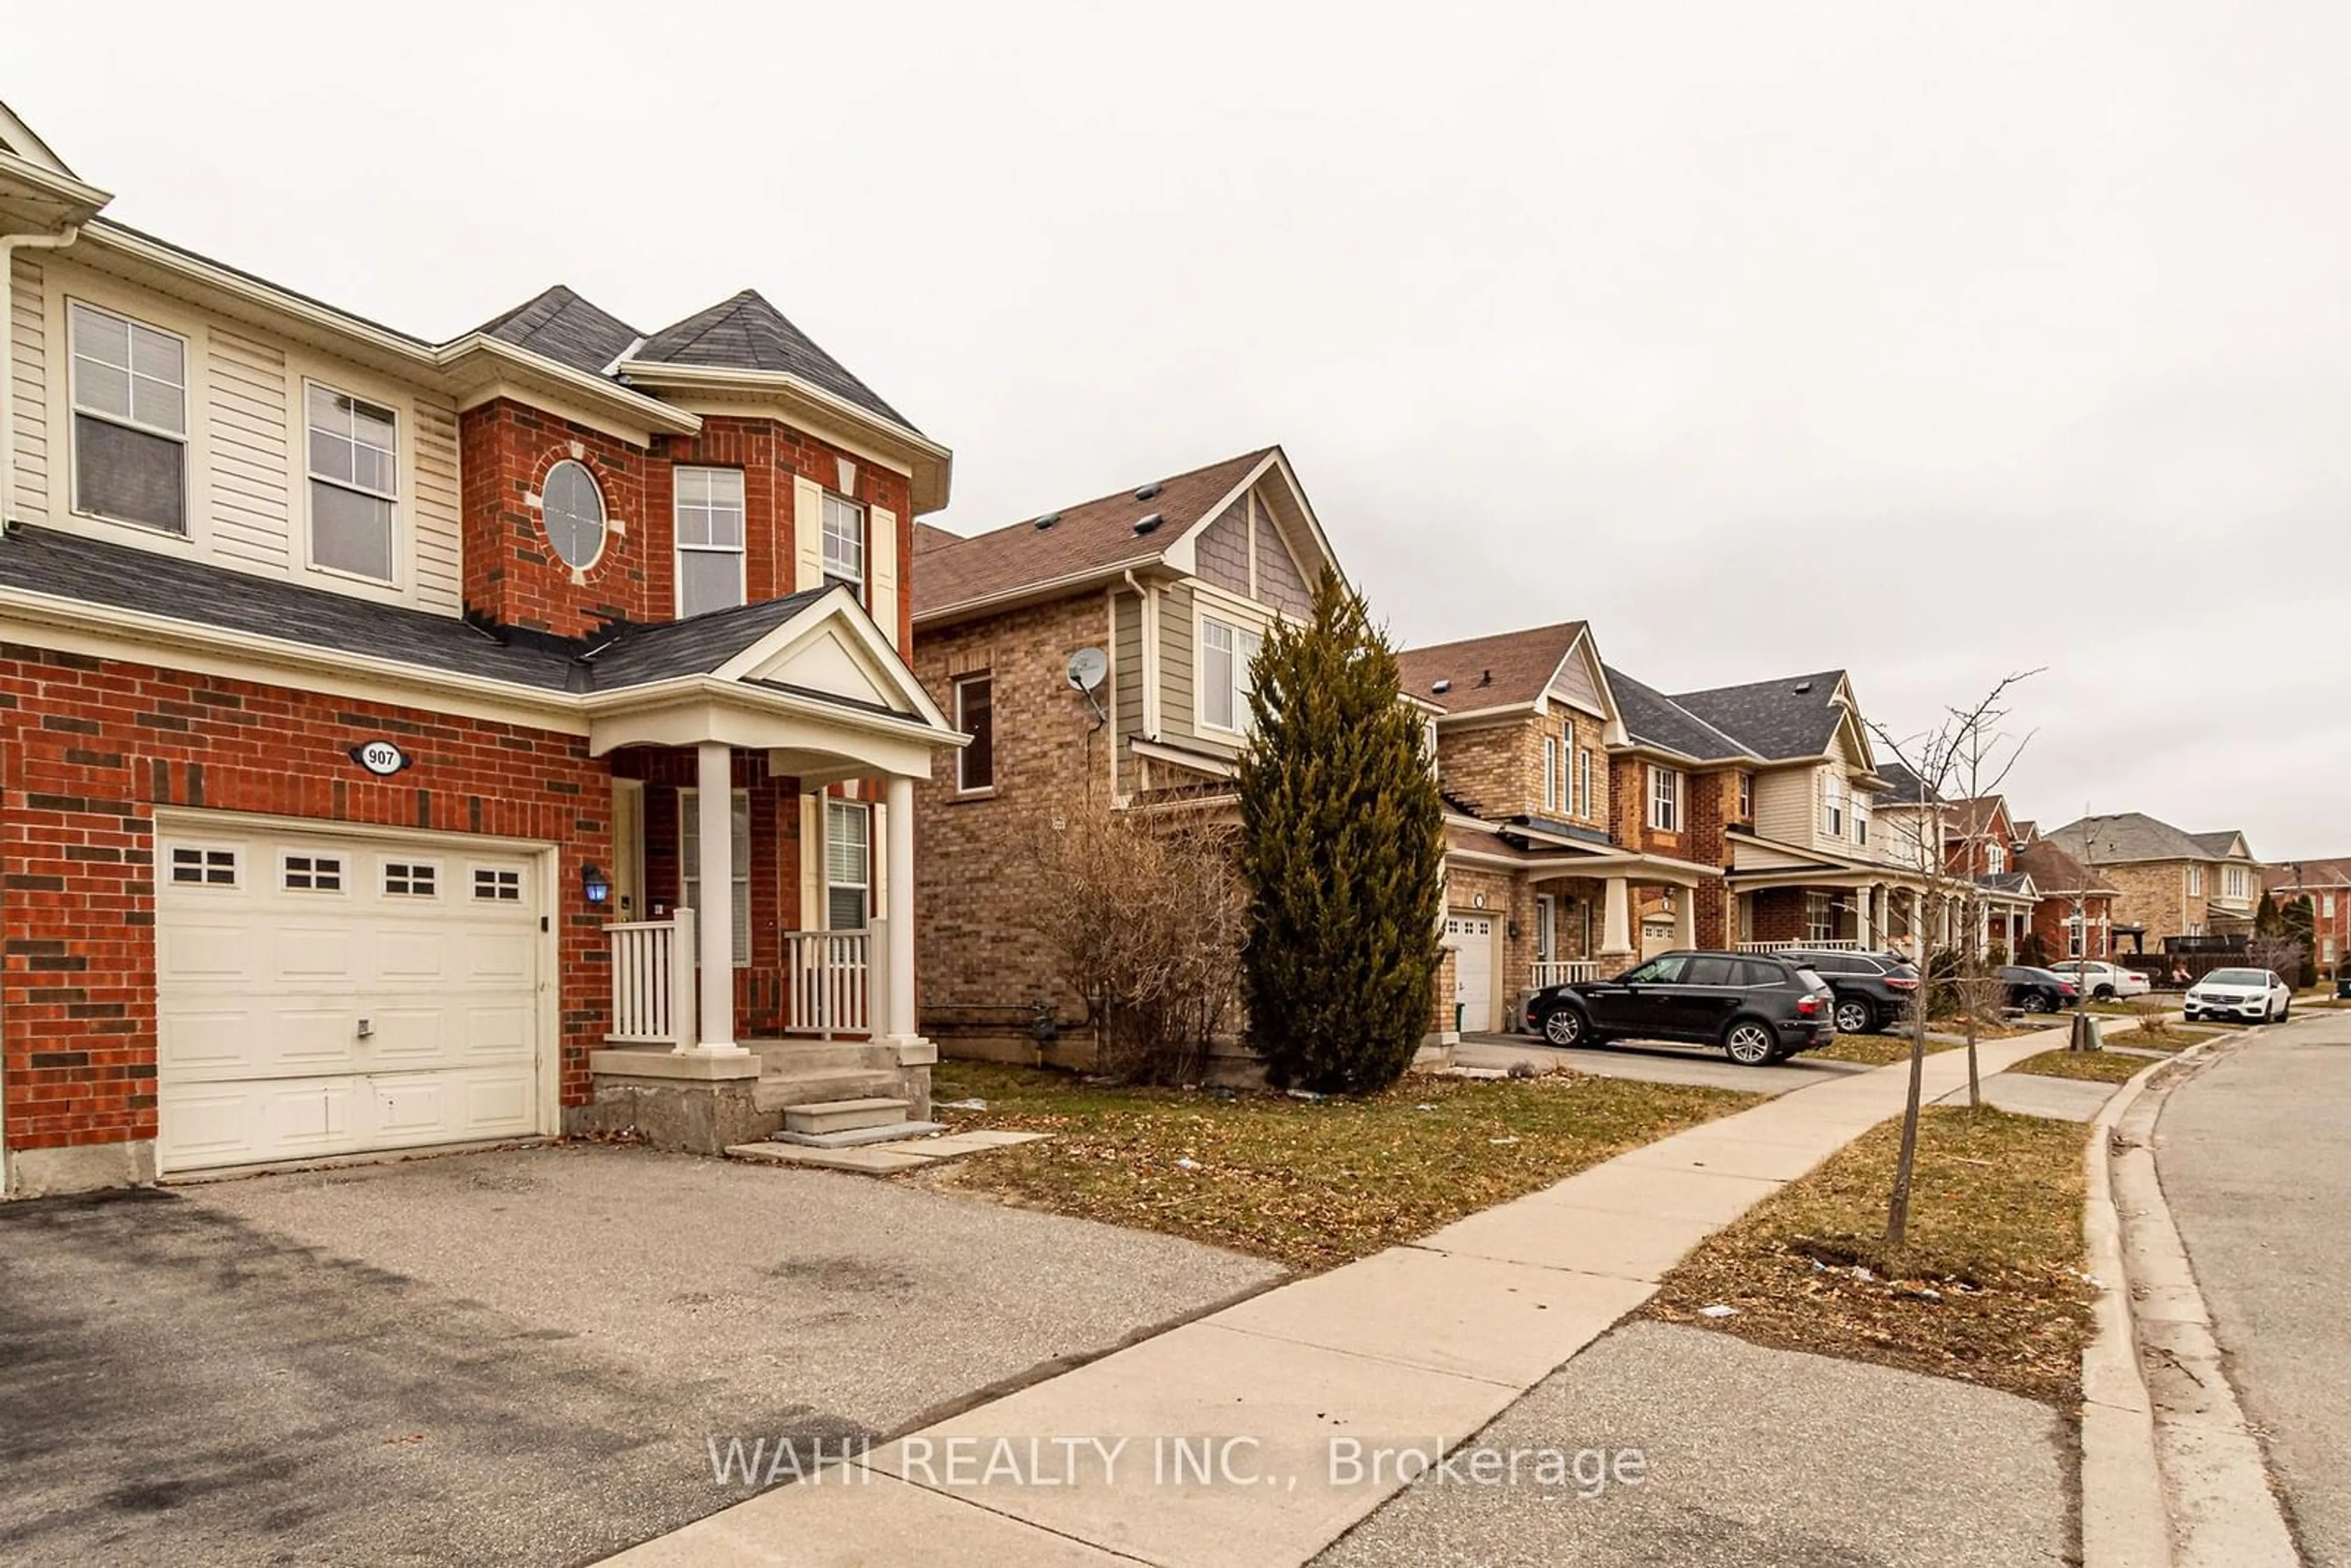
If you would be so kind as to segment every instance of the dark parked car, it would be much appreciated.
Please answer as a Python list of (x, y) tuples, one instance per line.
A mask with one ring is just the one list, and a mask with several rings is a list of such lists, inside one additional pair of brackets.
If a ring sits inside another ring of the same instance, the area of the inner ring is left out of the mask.
[(2003, 966), (1995, 968), (1994, 976), (2006, 986), (2008, 1006), (2028, 1013), (2046, 1013), (2074, 1006), (2078, 994), (2077, 988), (2072, 979), (2050, 970), (2029, 967)]
[(1571, 983), (1537, 991), (1527, 1003), (1528, 1024), (1552, 1044), (1564, 1047), (1604, 1043), (1614, 1037), (1629, 1037), (1716, 1045), (1740, 1065), (1762, 1065), (1826, 1041), (1834, 1035), (1832, 991), (1820, 977), (1803, 967), (1774, 956), (1679, 950), (1652, 958), (1612, 980)]
[(1782, 949), (1776, 956), (1813, 970), (1825, 981), (1834, 994), (1834, 1026), (1839, 1034), (1864, 1034), (1880, 1031), (1904, 1016), (1917, 999), (1920, 980), (1917, 968), (1898, 954), (1843, 950), (1798, 949)]

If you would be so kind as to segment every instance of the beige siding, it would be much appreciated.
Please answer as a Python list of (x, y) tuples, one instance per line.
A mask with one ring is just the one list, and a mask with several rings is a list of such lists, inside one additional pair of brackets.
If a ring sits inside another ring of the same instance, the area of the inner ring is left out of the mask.
[(209, 484), (214, 550), (228, 560), (280, 571), (305, 564), (292, 542), (293, 499), (290, 496), (288, 380), (283, 351), (216, 325), (205, 340), (210, 466)]
[(1311, 612), (1311, 591), (1281, 532), (1273, 509), (1259, 497), (1256, 506), (1256, 537), (1257, 598), (1291, 615), (1302, 617)]
[(1196, 636), (1195, 630), (1196, 597), (1188, 583), (1179, 582), (1163, 590), (1160, 601), (1161, 727), (1164, 734), (1186, 737), (1196, 733)]
[(1196, 541), (1196, 556), (1199, 573), (1207, 580), (1233, 593), (1248, 596), (1250, 591), (1249, 524), (1247, 497), (1238, 500), (1203, 531)]
[[(1140, 597), (1131, 592), (1119, 592), (1113, 598), (1113, 683), (1119, 738), (1123, 740), (1144, 733), (1142, 609)], [(1127, 787), (1123, 774), (1122, 788)]]
[(1580, 649), (1564, 664), (1549, 689), (1551, 694), (1563, 700), (1600, 712), (1604, 706), (1587, 663)]
[(30, 255), (16, 256), (12, 274), (12, 365), (16, 452), (9, 466), (14, 474), (15, 499), (7, 516), (37, 523), (47, 521), (51, 445), (47, 417), (46, 382), (48, 370), (42, 265)]
[(1817, 768), (1779, 770), (1757, 775), (1754, 789), (1755, 829), (1759, 835), (1786, 843), (1809, 846), (1814, 843), (1819, 785)]
[(422, 608), (455, 613), (462, 612), (462, 529), (457, 418), (453, 405), (433, 403), (420, 398), (415, 405), (415, 492), (411, 509), (414, 519), (415, 591)]

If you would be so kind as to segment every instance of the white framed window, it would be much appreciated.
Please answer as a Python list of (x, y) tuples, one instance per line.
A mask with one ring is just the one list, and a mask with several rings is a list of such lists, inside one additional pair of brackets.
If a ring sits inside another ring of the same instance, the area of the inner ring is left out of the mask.
[(1541, 963), (1553, 962), (1557, 956), (1558, 921), (1556, 896), (1550, 894), (1538, 894), (1534, 900), (1535, 918), (1535, 960)]
[(285, 891), (340, 893), (344, 887), (344, 869), (342, 858), (339, 855), (286, 852), (281, 857), (281, 886)]
[(311, 565), (388, 584), (394, 577), (398, 452), (396, 414), (392, 411), (318, 383), (305, 382)]
[(1589, 747), (1577, 747), (1575, 754), (1575, 768), (1572, 815), (1588, 821), (1596, 814), (1593, 790), (1593, 753)]
[(2321, 894), (2320, 903), (2320, 912), (2323, 917), (2332, 919), (2335, 915), (2335, 895), (2331, 894)]
[(1830, 895), (1824, 892), (1808, 891), (1805, 895), (1805, 913), (1807, 941), (1814, 944), (1835, 940), (1835, 913)]
[(2191, 863), (2187, 867), (2186, 875), (2188, 894), (2191, 896), (2201, 895), (2203, 889), (2202, 869), (2200, 865)]
[(438, 864), (431, 862), (386, 860), (381, 864), (382, 892), (385, 896), (437, 898)]
[(2085, 956), (2085, 936), (2084, 923), (2079, 916), (2067, 918), (2067, 956), (2079, 959)]
[(1560, 743), (1556, 737), (1545, 737), (1543, 740), (1542, 770), (1542, 800), (1545, 810), (1559, 810), (1560, 777)]
[(986, 789), (994, 787), (993, 751), (992, 675), (987, 672), (958, 677), (954, 684), (955, 727), (970, 737), (970, 743), (956, 755), (956, 786), (959, 791)]
[(1677, 833), (1681, 819), (1683, 776), (1679, 770), (1651, 765), (1648, 768), (1649, 795), (1648, 824), (1652, 830)]
[(75, 512), (187, 535), (187, 340), (173, 334), (77, 301), (69, 307)]
[(1261, 632), (1204, 615), (1200, 622), (1198, 688), (1199, 721), (1205, 727), (1238, 734), (1250, 727), (1253, 720), (1249, 699), (1249, 671), (1262, 644)]
[(1830, 838), (1843, 840), (1846, 832), (1844, 811), (1846, 789), (1844, 780), (1833, 774), (1827, 774), (1823, 776), (1822, 803), (1822, 831)]
[(738, 469), (679, 466), (673, 471), (676, 592), (676, 612), (680, 619), (743, 604), (746, 601), (744, 476)]
[(2006, 850), (1999, 843), (1988, 843), (1985, 847), (1985, 862), (1987, 874), (1998, 876), (2004, 873), (2007, 862)]
[[(732, 965), (745, 967), (750, 962), (751, 832), (748, 791), (730, 791), (730, 882), (732, 910)], [(678, 791), (682, 903), (689, 908), (701, 909), (700, 815), (698, 789), (682, 789)]]
[(2247, 868), (2238, 865), (2228, 865), (2223, 868), (2223, 895), (2232, 900), (2242, 900), (2249, 896), (2250, 879)]
[(1753, 781), (1751, 774), (1742, 771), (1738, 774), (1738, 792), (1737, 796), (1739, 815), (1742, 821), (1751, 821), (1753, 814), (1752, 794)]
[(235, 888), (239, 885), (239, 852), (233, 848), (190, 844), (172, 844), (168, 852), (170, 881), (175, 885), (185, 885)]
[(519, 904), (522, 900), (521, 873), (517, 869), (475, 866), (472, 873), (473, 897), (479, 902)]
[(606, 541), (608, 523), (605, 501), (594, 475), (583, 463), (567, 458), (554, 464), (541, 483), (541, 523), (550, 545), (565, 565), (583, 571), (599, 561)]
[(862, 591), (866, 575), (866, 511), (861, 505), (827, 492), (822, 508), (822, 531), (823, 573), (828, 581), (851, 584)]
[(824, 859), (827, 930), (861, 930), (870, 925), (872, 888), (871, 810), (864, 802), (829, 799), (826, 802)]

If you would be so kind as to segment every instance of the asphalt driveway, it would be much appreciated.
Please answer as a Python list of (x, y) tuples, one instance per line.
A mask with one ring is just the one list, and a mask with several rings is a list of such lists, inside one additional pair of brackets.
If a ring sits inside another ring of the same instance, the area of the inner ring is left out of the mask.
[(564, 1564), (590, 1561), (743, 1499), (748, 1488), (713, 1481), (710, 1439), (839, 1443), (902, 1427), (922, 1412), (1271, 1280), (1275, 1267), (1180, 1240), (846, 1176), (756, 1167), (620, 1148), (563, 1146), (0, 1207), (0, 1560), (26, 1562)]

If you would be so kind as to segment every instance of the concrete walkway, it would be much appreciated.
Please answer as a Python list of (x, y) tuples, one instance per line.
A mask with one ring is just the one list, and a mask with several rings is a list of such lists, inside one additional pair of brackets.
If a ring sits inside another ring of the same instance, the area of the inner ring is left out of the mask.
[[(1463, 1442), (1651, 1295), (1661, 1275), (1716, 1230), (1902, 1108), (1907, 1062), (1829, 1081), (1628, 1153), (1544, 1190), (1471, 1216), (1416, 1242), (1279, 1289), (912, 1434), (812, 1481), (778, 1488), (615, 1559), (641, 1568), (660, 1564), (785, 1563), (818, 1568), (886, 1562), (1036, 1565), (1145, 1563), (1196, 1568), (1289, 1568), (1308, 1561), (1397, 1491), (1423, 1462)], [(1980, 1054), (1986, 1075), (2064, 1040), (2062, 1030), (1984, 1045)], [(1927, 1057), (1924, 1096), (1929, 1103), (1965, 1082), (1963, 1052)]]

